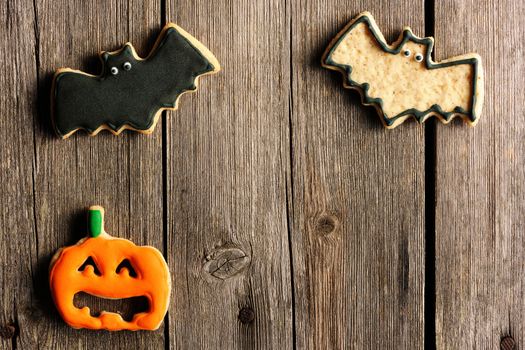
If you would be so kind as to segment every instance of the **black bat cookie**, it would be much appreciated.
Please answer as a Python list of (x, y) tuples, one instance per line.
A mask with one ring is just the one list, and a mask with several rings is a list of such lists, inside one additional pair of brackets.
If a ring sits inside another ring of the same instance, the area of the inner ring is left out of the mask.
[(176, 110), (178, 99), (183, 93), (196, 90), (199, 76), (220, 71), (220, 65), (212, 53), (203, 45), (189, 34), (173, 23), (169, 23), (164, 27), (151, 52), (145, 59), (141, 59), (136, 53), (132, 45), (128, 43), (120, 50), (113, 52), (102, 52), (100, 56), (102, 63), (102, 73), (98, 76), (67, 68), (58, 69), (54, 77), (52, 92), (52, 111), (54, 128), (60, 137), (66, 138), (80, 129), (86, 130), (91, 135), (96, 135), (100, 130), (107, 129), (116, 135), (126, 129), (130, 129), (146, 134), (152, 132), (162, 111), (166, 109)]

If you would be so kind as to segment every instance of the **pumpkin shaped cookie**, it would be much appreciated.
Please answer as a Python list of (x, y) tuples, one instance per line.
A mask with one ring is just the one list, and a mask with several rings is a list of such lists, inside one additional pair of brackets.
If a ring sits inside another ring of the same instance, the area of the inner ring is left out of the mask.
[[(59, 249), (52, 259), (50, 266), (50, 286), (54, 302), (61, 316), (71, 327), (78, 328), (116, 330), (156, 330), (160, 325), (168, 309), (170, 292), (170, 277), (168, 267), (161, 253), (151, 246), (138, 246), (126, 239), (115, 238), (104, 232), (104, 208), (92, 205), (89, 209), (89, 224), (90, 236), (81, 240), (75, 245)], [(96, 297), (108, 299), (121, 299), (139, 297), (145, 297), (149, 304), (148, 311), (136, 313), (130, 321), (125, 321), (119, 313), (103, 311), (97, 316), (91, 316), (89, 307), (76, 308), (73, 301), (76, 294), (83, 292)], [(130, 264), (134, 271), (133, 275), (123, 263)]]

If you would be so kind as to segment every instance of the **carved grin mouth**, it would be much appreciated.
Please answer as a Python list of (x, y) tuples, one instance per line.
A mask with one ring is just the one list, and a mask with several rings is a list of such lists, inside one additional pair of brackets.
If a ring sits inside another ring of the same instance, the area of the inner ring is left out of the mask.
[(117, 299), (109, 299), (92, 295), (84, 292), (79, 292), (75, 294), (73, 302), (74, 306), (80, 309), (87, 306), (89, 308), (91, 317), (99, 317), (102, 311), (115, 313), (120, 315), (125, 321), (130, 322), (135, 314), (149, 311), (149, 301), (145, 296)]

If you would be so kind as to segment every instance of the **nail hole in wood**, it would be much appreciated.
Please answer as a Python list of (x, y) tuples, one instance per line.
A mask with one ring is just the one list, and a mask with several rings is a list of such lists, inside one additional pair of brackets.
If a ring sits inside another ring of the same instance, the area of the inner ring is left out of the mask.
[(336, 230), (338, 223), (338, 222), (337, 218), (331, 215), (324, 215), (318, 218), (316, 225), (316, 231), (319, 235), (323, 236), (328, 235)]
[(17, 330), (15, 326), (11, 324), (9, 324), (2, 327), (0, 327), (0, 337), (6, 339), (10, 339), (16, 336)]
[(515, 350), (516, 346), (516, 343), (514, 339), (510, 336), (505, 336), (507, 337), (502, 338), (500, 345), (500, 349), (503, 350)]
[(242, 308), (241, 308), (238, 315), (238, 319), (239, 319), (241, 323), (245, 324), (249, 324), (253, 322), (255, 318), (255, 314), (252, 308), (248, 307), (244, 307)]

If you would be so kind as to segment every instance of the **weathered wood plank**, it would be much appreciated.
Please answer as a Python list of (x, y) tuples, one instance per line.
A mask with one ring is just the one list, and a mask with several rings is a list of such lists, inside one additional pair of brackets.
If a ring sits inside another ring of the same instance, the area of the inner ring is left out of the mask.
[[(132, 41), (144, 56), (160, 29), (160, 2), (124, 1), (83, 1), (79, 2), (35, 0), (37, 19), (36, 27), (40, 84), (38, 90), (39, 114), (33, 113), (36, 127), (36, 164), (34, 174), (35, 183), (36, 233), (32, 238), (32, 246), (36, 251), (37, 260), (32, 267), (34, 286), (31, 303), (18, 312), (20, 327), (19, 349), (41, 348), (60, 349), (105, 347), (110, 348), (153, 348), (164, 348), (164, 334), (162, 329), (155, 332), (97, 332), (72, 330), (60, 319), (51, 301), (47, 280), (48, 266), (51, 257), (58, 247), (73, 243), (86, 234), (85, 209), (91, 204), (98, 203), (106, 208), (106, 229), (111, 234), (132, 240), (139, 244), (148, 244), (163, 249), (162, 200), (162, 135), (160, 127), (152, 136), (125, 133), (118, 137), (103, 132), (92, 139), (84, 133), (78, 133), (66, 140), (59, 139), (52, 132), (49, 123), (49, 91), (52, 73), (59, 67), (68, 66), (98, 74), (100, 68), (97, 56), (99, 51), (118, 48), (127, 41)], [(92, 305), (92, 309), (99, 309), (102, 304)], [(37, 88), (35, 84), (32, 88), (35, 95)]]
[(525, 169), (523, 136), (525, 129), (523, 100), (525, 96), (525, 68), (523, 64), (525, 45), (523, 40), (525, 7), (522, 1), (452, 1), (435, 1), (436, 58), (440, 59), (468, 52), (477, 52), (482, 56), (485, 73), (485, 100), (482, 118), (474, 130), (461, 125), (437, 128), (436, 249), (436, 310), (437, 346), (441, 349), (499, 349), (501, 337), (510, 333), (517, 341), (520, 348), (525, 345), (524, 286), (525, 196)]
[(36, 105), (35, 88), (37, 81), (36, 76), (34, 22), (32, 1), (19, 1), (17, 2), (3, 2), (0, 6), (0, 65), (1, 69), (0, 80), (0, 181), (2, 188), (0, 203), (2, 210), (0, 217), (0, 283), (2, 287), (0, 311), (0, 349), (11, 349), (16, 342), (18, 330), (18, 316), (31, 301), (31, 293), (32, 285), (31, 274), (36, 256), (34, 241), (33, 183), (32, 178), (34, 159), (33, 126), (33, 116)]
[(384, 130), (374, 109), (361, 106), (359, 94), (343, 89), (341, 75), (320, 68), (321, 54), (330, 41), (349, 20), (364, 10), (371, 11), (389, 42), (395, 40), (405, 25), (410, 25), (417, 34), (424, 35), (424, 20), (423, 1), (401, 1), (393, 3), (386, 1), (312, 1), (292, 2), (292, 78), (293, 190), (293, 226), (292, 235), (297, 347), (313, 349), (419, 349), (423, 348), (424, 324), (424, 129), (413, 122), (406, 123), (394, 130)]
[(179, 111), (169, 113), (167, 118), (168, 242), (169, 262), (173, 278), (173, 310), (170, 314), (170, 345), (182, 349), (208, 348), (213, 349), (252, 348), (287, 349), (292, 347), (292, 326), (291, 281), (286, 212), (286, 172), (288, 167), (289, 51), (285, 5), (284, 1), (201, 1), (188, 0), (167, 3), (167, 19), (177, 23), (201, 40), (217, 57), (224, 69), (216, 75), (202, 78), (198, 94), (181, 97)]

